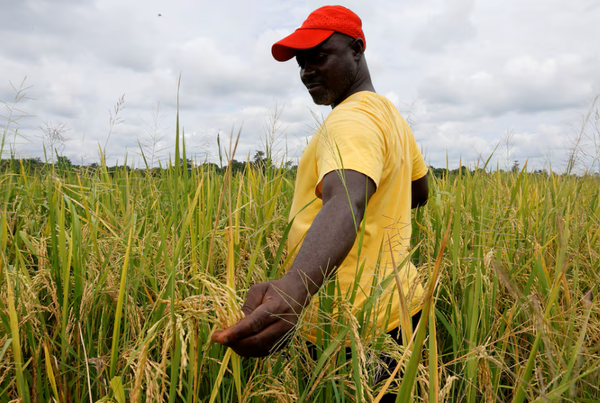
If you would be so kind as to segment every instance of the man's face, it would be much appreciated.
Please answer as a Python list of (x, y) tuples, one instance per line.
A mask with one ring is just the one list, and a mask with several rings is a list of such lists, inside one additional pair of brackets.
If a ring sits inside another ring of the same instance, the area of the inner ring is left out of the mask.
[(350, 46), (353, 39), (345, 35), (334, 33), (331, 37), (316, 47), (310, 49), (297, 51), (296, 59), (300, 68), (300, 76), (303, 83), (307, 88), (314, 102), (319, 105), (328, 105), (335, 106), (344, 100), (347, 92), (355, 80), (358, 68), (353, 56), (353, 52)]

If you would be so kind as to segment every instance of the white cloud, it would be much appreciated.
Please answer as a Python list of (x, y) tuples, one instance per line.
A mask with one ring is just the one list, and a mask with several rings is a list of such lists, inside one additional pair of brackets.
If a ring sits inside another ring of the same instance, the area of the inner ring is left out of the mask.
[(600, 76), (592, 70), (597, 62), (570, 55), (557, 58), (537, 59), (531, 56), (518, 56), (507, 61), (505, 65), (490, 71), (477, 71), (470, 73), (466, 72), (460, 75), (447, 75), (442, 72), (437, 76), (430, 77), (420, 85), (419, 98), (431, 106), (431, 112), (438, 115), (437, 119), (445, 120), (454, 115), (458, 119), (471, 119), (477, 116), (497, 116), (511, 112), (532, 113), (543, 111), (567, 109), (576, 107), (585, 99), (593, 96), (593, 88)]
[(415, 33), (412, 40), (412, 44), (415, 49), (420, 51), (436, 53), (446, 50), (449, 46), (462, 43), (473, 39), (476, 35), (477, 31), (471, 20), (470, 16), (474, 8), (475, 0), (448, 0), (443, 5), (441, 11), (429, 17)]
[[(42, 121), (63, 122), (70, 128), (65, 154), (75, 161), (97, 158), (97, 144), (106, 142), (110, 111), (121, 95), (125, 94), (125, 109), (119, 113), (125, 122), (117, 126), (106, 150), (113, 159), (136, 158), (137, 139), (144, 139), (153, 106), (160, 102), (168, 135), (161, 143), (166, 157), (173, 149), (177, 80), (181, 71), (180, 116), (191, 153), (216, 155), (216, 134), (220, 129), (227, 137), (231, 128), (243, 126), (238, 155), (244, 157), (260, 147), (266, 119), (275, 104), (285, 106), (281, 116), (290, 155), (298, 157), (315, 123), (311, 110), (325, 116), (330, 109), (314, 105), (300, 82), (295, 62), (277, 63), (270, 55), (271, 45), (298, 27), (309, 12), (323, 4), (315, 0), (282, 2), (276, 0), (211, 2), (185, 2), (98, 0), (23, 0), (3, 3), (0, 50), (0, 101), (10, 101), (14, 94), (7, 82), (19, 83), (25, 75), (32, 88), (27, 92), (34, 100), (24, 100), (19, 107), (34, 117), (21, 120), (20, 131), (31, 139), (38, 139)], [(600, 92), (600, 61), (591, 41), (600, 35), (600, 9), (593, 0), (573, 0), (567, 9), (560, 1), (408, 0), (396, 3), (383, 0), (365, 2), (356, 0), (343, 3), (361, 16), (368, 44), (366, 55), (377, 91), (388, 96), (411, 123), (418, 142), (425, 147), (432, 165), (458, 164), (461, 158), (475, 161), (479, 154), (491, 153), (506, 128), (514, 128), (517, 159), (541, 165), (546, 153), (559, 160), (567, 153), (563, 140), (588, 99)], [(22, 154), (41, 155), (40, 143), (36, 141), (18, 147)]]

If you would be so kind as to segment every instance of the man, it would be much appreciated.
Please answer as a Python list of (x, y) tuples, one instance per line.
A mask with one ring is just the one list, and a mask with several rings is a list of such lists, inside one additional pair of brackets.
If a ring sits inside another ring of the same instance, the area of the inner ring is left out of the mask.
[[(243, 309), (245, 318), (227, 329), (214, 332), (212, 341), (228, 346), (241, 356), (266, 356), (279, 346), (278, 341), (294, 328), (299, 316), (326, 279), (336, 274), (341, 292), (347, 297), (357, 279), (361, 284), (352, 304), (353, 313), (358, 312), (368, 299), (374, 275), (378, 276), (378, 282), (394, 274), (394, 265), (398, 266), (407, 255), (410, 241), (410, 209), (426, 203), (428, 192), (426, 167), (409, 128), (390, 101), (375, 92), (364, 55), (366, 44), (360, 18), (350, 10), (340, 6), (325, 6), (311, 13), (300, 29), (272, 46), (272, 54), (277, 61), (286, 61), (295, 57), (300, 69), (300, 78), (316, 104), (331, 106), (333, 110), (306, 147), (299, 164), (291, 215), (295, 219), (288, 238), (289, 249), (300, 246), (288, 272), (280, 279), (255, 285), (250, 288)], [(394, 281), (388, 281), (381, 298), (385, 299), (373, 319), (380, 330), (388, 332), (399, 327), (399, 295)], [(411, 315), (418, 314), (423, 291), (413, 265), (407, 262), (399, 269), (402, 287)], [(360, 252), (356, 241), (364, 218), (365, 231)], [(304, 334), (309, 341), (317, 342), (313, 326)], [(362, 267), (362, 275), (356, 279), (357, 267)]]

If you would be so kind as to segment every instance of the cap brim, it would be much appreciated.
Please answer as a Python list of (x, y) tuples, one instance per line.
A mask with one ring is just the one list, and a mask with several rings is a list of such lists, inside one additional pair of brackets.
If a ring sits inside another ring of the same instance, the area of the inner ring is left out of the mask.
[(281, 62), (286, 61), (294, 57), (298, 49), (309, 49), (318, 45), (330, 37), (335, 31), (331, 30), (311, 29), (297, 29), (294, 33), (279, 41), (272, 46), (272, 54), (275, 59)]

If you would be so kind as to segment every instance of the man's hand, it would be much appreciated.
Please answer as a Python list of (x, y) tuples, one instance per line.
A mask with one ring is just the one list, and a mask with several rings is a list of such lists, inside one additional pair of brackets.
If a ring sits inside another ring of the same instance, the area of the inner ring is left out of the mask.
[(286, 345), (281, 339), (294, 328), (303, 309), (310, 300), (310, 294), (305, 284), (296, 276), (287, 275), (280, 279), (253, 285), (249, 290), (242, 311), (246, 316), (233, 326), (223, 330), (219, 330), (212, 334), (212, 341), (230, 347), (240, 356), (251, 357), (261, 357), (266, 356)]
[[(280, 279), (255, 285), (249, 290), (242, 310), (246, 317), (227, 329), (214, 332), (212, 341), (228, 346), (241, 356), (266, 356), (283, 346), (284, 336), (293, 329), (303, 308), (307, 305), (312, 295), (316, 294), (326, 278), (334, 274), (348, 254), (356, 239), (357, 230), (363, 218), (367, 203), (376, 190), (375, 182), (365, 175), (354, 170), (334, 171), (325, 175), (322, 182), (322, 194), (323, 206), (315, 218), (288, 273)], [(346, 181), (341, 180), (342, 175)]]

